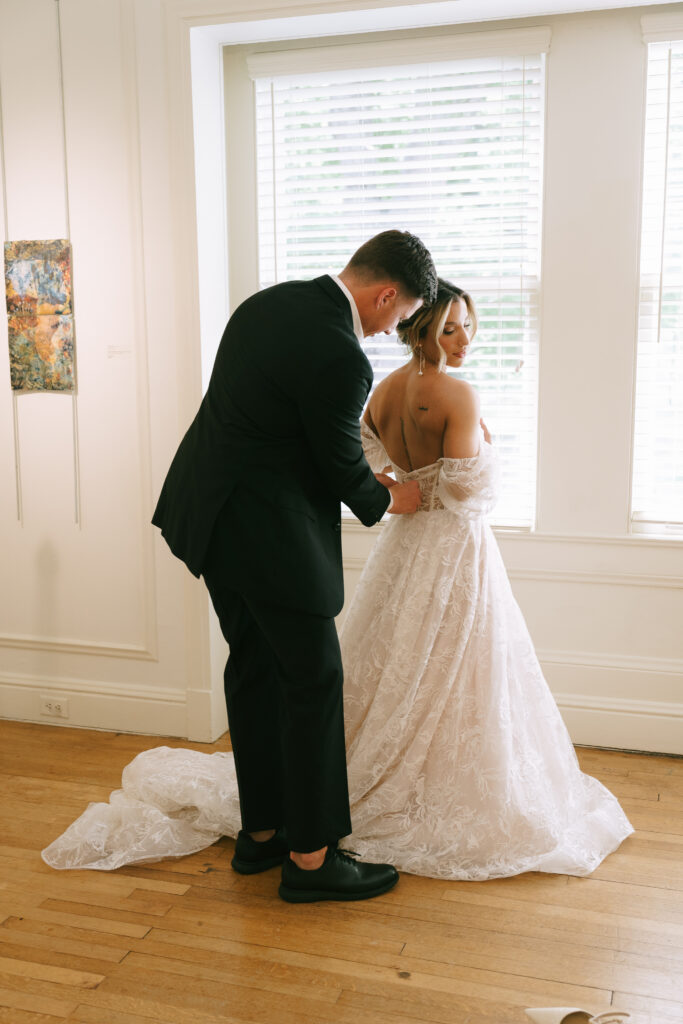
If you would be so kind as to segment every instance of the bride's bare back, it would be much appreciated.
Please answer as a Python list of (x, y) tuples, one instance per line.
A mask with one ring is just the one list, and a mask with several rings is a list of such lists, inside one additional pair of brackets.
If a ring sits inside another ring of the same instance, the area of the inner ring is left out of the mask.
[(393, 372), (378, 385), (370, 400), (364, 416), (365, 421), (378, 436), (393, 463), (408, 472), (433, 464), (440, 458), (465, 458), (477, 455), (480, 443), (480, 412), (478, 395), (471, 385), (430, 367), (423, 374), (419, 374), (417, 361), (413, 359), (406, 365)]

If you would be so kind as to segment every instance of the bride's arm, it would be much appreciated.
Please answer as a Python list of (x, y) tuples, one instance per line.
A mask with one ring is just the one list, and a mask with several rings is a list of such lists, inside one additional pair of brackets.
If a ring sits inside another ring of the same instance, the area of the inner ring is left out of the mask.
[(393, 469), (387, 454), (380, 440), (368, 406), (367, 406), (361, 420), (361, 441), (365, 457), (374, 473), (391, 473)]
[(449, 413), (444, 439), (444, 451), (445, 461), (441, 471), (438, 487), (438, 494), (446, 508), (467, 514), (488, 510), (494, 505), (498, 488), (498, 466), (488, 429), (480, 416), (480, 405), (477, 393), (470, 385), (462, 381), (452, 381), (457, 385), (462, 385), (457, 393), (453, 392), (454, 401)]
[(473, 387), (464, 380), (449, 380), (449, 392), (443, 443), (443, 457), (452, 459), (463, 458), (471, 458), (478, 455), (481, 439), (480, 415), (481, 417), (479, 396)]

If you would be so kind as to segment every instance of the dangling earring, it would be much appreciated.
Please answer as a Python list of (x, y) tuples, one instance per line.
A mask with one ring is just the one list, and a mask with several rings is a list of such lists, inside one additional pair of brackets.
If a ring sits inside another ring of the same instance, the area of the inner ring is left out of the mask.
[(419, 348), (419, 368), (418, 375), (423, 375), (424, 360), (423, 349), (422, 345), (420, 343)]

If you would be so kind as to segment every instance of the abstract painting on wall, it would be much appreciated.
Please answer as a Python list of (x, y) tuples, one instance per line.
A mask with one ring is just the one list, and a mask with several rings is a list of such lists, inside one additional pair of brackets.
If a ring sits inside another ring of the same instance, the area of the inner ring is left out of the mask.
[(8, 318), (11, 386), (14, 391), (75, 391), (73, 314), (71, 270), (71, 245), (66, 239), (44, 241), (17, 241), (5, 243), (5, 275)]

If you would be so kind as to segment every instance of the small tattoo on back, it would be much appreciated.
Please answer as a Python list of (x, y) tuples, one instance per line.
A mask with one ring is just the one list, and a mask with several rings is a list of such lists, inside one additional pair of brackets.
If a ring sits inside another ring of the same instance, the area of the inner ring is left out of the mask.
[(419, 406), (418, 409), (421, 411), (428, 411), (428, 407), (423, 406)]

